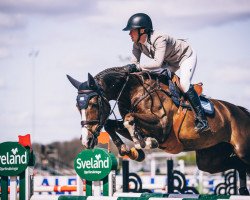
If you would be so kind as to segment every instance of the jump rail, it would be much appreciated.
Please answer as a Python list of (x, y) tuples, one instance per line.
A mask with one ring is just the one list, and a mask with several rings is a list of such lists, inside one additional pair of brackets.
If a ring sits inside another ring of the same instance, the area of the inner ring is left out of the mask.
[[(1, 186), (1, 200), (17, 200), (17, 177), (19, 177), (19, 200), (96, 200), (130, 199), (147, 200), (145, 199), (156, 200), (165, 199), (169, 200), (188, 199), (199, 199), (208, 200), (217, 199), (250, 200), (249, 196), (214, 195), (186, 194), (140, 193), (126, 193), (127, 191), (123, 193), (117, 193), (116, 191), (115, 173), (117, 169), (117, 160), (113, 154), (104, 149), (85, 150), (79, 153), (74, 162), (75, 169), (77, 174), (77, 187), (73, 186), (69, 189), (76, 190), (79, 196), (67, 196), (63, 195), (59, 196), (51, 195), (33, 195), (33, 178), (34, 156), (30, 146), (24, 147), (16, 142), (6, 142), (0, 144), (0, 164)], [(8, 198), (8, 177), (10, 177), (10, 194)], [(129, 176), (128, 163), (124, 162), (128, 165), (124, 170), (128, 178)], [(60, 188), (52, 188), (55, 190), (62, 191), (67, 188), (62, 187)], [(83, 196), (83, 188), (86, 187), (86, 196)], [(86, 183), (84, 187), (82, 179), (84, 179)], [(123, 183), (127, 185), (128, 181)]]

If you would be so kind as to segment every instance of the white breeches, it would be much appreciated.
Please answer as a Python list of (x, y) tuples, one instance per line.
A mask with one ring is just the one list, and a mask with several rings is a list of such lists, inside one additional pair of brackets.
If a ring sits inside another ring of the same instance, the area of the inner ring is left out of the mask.
[(182, 90), (186, 93), (188, 90), (190, 86), (193, 75), (196, 67), (197, 59), (197, 55), (195, 51), (193, 49), (193, 52), (190, 57), (183, 61), (181, 65), (180, 66), (180, 85)]

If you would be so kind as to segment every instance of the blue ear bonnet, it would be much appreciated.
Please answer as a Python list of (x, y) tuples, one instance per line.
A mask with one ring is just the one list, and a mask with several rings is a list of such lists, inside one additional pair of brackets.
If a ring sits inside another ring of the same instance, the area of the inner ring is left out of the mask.
[(77, 105), (79, 109), (86, 109), (88, 107), (89, 101), (92, 97), (97, 96), (99, 95), (96, 92), (92, 91), (88, 93), (79, 93), (76, 100), (77, 101)]
[(86, 109), (88, 107), (89, 101), (92, 97), (97, 96), (101, 94), (101, 88), (98, 87), (96, 91), (90, 88), (88, 85), (87, 81), (82, 83), (79, 86), (78, 91), (78, 95), (76, 101), (77, 101), (77, 105), (79, 109)]

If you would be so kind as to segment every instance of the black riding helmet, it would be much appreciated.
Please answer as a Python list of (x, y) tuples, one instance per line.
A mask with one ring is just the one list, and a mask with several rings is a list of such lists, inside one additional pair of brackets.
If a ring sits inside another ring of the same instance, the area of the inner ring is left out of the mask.
[(133, 15), (129, 18), (129, 19), (127, 23), (127, 26), (122, 30), (125, 31), (129, 31), (133, 29), (138, 29), (143, 28), (147, 30), (152, 31), (153, 29), (151, 18), (146, 14), (144, 13), (138, 13)]
[[(148, 39), (149, 41), (150, 39), (150, 34), (153, 30), (153, 27), (151, 19), (147, 14), (143, 13), (138, 13), (133, 15), (128, 19), (127, 26), (122, 30), (125, 31), (131, 31), (132, 29), (136, 29), (138, 30), (138, 34), (139, 36), (137, 42), (139, 42), (140, 38), (143, 34), (147, 34), (149, 36)], [(144, 33), (140, 33), (140, 29), (143, 29), (141, 28), (145, 29)]]

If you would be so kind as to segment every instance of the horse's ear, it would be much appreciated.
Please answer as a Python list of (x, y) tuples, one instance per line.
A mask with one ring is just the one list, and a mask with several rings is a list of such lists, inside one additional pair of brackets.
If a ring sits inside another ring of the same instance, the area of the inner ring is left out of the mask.
[(71, 76), (67, 75), (67, 77), (68, 79), (75, 88), (78, 89), (81, 84), (82, 83), (72, 78)]
[(95, 80), (91, 74), (89, 72), (88, 74), (88, 79), (87, 83), (89, 88), (92, 90), (97, 91), (99, 88)]

